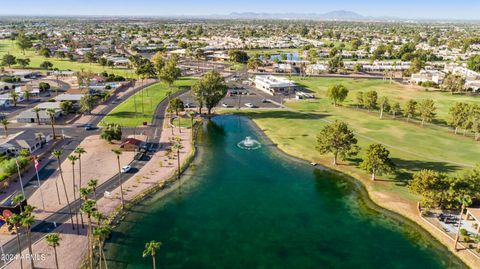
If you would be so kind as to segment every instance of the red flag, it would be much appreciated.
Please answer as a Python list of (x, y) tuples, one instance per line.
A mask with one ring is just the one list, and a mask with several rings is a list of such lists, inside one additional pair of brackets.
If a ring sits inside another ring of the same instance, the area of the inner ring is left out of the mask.
[(35, 169), (36, 169), (37, 171), (40, 166), (39, 162), (37, 162), (39, 161), (35, 159), (34, 162)]

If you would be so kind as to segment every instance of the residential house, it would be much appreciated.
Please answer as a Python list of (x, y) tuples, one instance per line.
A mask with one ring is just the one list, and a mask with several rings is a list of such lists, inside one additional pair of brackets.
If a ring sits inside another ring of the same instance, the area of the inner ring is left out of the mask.
[(438, 85), (442, 83), (445, 77), (445, 73), (435, 70), (422, 70), (418, 73), (414, 74), (411, 75), (411, 83), (413, 83), (417, 84), (423, 82), (433, 82)]
[(121, 143), (120, 148), (124, 150), (125, 151), (139, 151), (143, 144), (144, 143), (140, 140), (133, 138), (127, 138)]
[(53, 139), (53, 135), (43, 133), (32, 129), (28, 129), (23, 131), (10, 135), (6, 138), (0, 140), (0, 152), (3, 152), (9, 155), (13, 155), (14, 156), (18, 154), (20, 150), (25, 149), (32, 153), (41, 148), (45, 144)]

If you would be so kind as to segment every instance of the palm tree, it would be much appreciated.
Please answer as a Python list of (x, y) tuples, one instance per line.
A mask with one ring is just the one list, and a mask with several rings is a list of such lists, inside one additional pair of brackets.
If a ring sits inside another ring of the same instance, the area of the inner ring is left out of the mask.
[(152, 256), (153, 268), (154, 269), (156, 269), (156, 263), (155, 259), (157, 251), (161, 246), (161, 242), (157, 242), (153, 240), (145, 244), (145, 248), (143, 252), (143, 257)]
[[(7, 220), (8, 223), (14, 227), (16, 232), (16, 236), (18, 247), (18, 251), (21, 255), (22, 251), (21, 244), (19, 234), (19, 230), (21, 226), (22, 217), (20, 215), (16, 214), (12, 214)], [(22, 259), (18, 259), (20, 260), (20, 265), (21, 269), (23, 269), (23, 264)]]
[(97, 200), (96, 189), (98, 182), (98, 180), (96, 179), (90, 179), (87, 184), (88, 187), (93, 191), (94, 199), (95, 200)]
[(116, 155), (117, 159), (119, 173), (118, 174), (118, 178), (120, 189), (121, 195), (121, 199), (122, 209), (124, 209), (124, 202), (123, 191), (123, 187), (121, 179), (121, 173), (120, 160), (120, 156), (122, 153), (122, 151), (118, 149), (112, 149), (112, 152)]
[(53, 139), (55, 139), (56, 138), (54, 125), (55, 123), (55, 117), (56, 113), (54, 109), (47, 109), (46, 111), (50, 118), (51, 126), (52, 127)]
[(456, 199), (461, 203), (461, 210), (460, 214), (458, 227), (455, 239), (454, 248), (456, 251), (457, 249), (457, 244), (458, 244), (461, 227), (462, 219), (463, 217), (463, 213), (466, 207), (472, 203), (472, 199), (469, 195), (465, 194), (464, 194), (460, 196)]
[[(25, 196), (22, 194), (17, 194), (19, 195), (15, 195), (12, 199), (12, 203), (16, 205), (20, 204), (21, 203), (25, 200)], [(24, 207), (20, 206), (20, 212), (23, 212), (23, 208)]]
[(30, 91), (26, 90), (24, 92), (24, 97), (28, 102), (30, 99), (31, 95)]
[[(88, 243), (89, 259), (90, 269), (93, 269), (93, 251), (92, 228), (92, 224), (91, 219), (92, 215), (96, 210), (95, 205), (95, 201), (88, 199), (86, 199), (86, 200), (82, 205), (80, 210), (87, 215), (88, 229), (87, 233)], [(86, 196), (88, 196), (88, 192), (87, 191)]]
[(183, 147), (180, 141), (180, 138), (178, 137), (176, 142), (173, 144), (172, 149), (172, 150), (177, 152), (177, 179), (180, 179), (180, 172), (181, 174), (180, 165), (180, 150), (184, 148)]
[(80, 198), (84, 200), (85, 201), (89, 200), (88, 199), (88, 195), (90, 194), (91, 190), (91, 188), (87, 187), (84, 187), (80, 188)]
[[(78, 155), (79, 167), (79, 188), (82, 188), (82, 174), (81, 155), (85, 153), (88, 153), (82, 147), (78, 147), (73, 151)], [(83, 229), (84, 227), (83, 216), (84, 215), (80, 214), (82, 226)], [(80, 194), (79, 192), (79, 196), (81, 196)]]
[[(73, 178), (72, 182), (74, 201), (76, 201), (77, 200), (76, 195), (75, 175), (75, 163), (78, 159), (79, 158), (75, 155), (71, 155), (67, 157), (70, 161), (72, 165), (72, 178)], [(79, 213), (75, 212), (76, 223), (78, 229), (79, 224), (78, 218), (78, 214)], [(77, 229), (77, 234), (79, 234), (79, 230)]]
[(11, 123), (5, 118), (1, 120), (0, 123), (3, 125), (5, 137), (8, 137), (8, 125)]
[(61, 166), (61, 162), (60, 158), (62, 154), (62, 151), (60, 150), (54, 150), (52, 153), (53, 156), (57, 159), (59, 168), (59, 172), (61, 177), (62, 183), (64, 190), (68, 207), (69, 211), (70, 219), (71, 219), (72, 229), (75, 230), (75, 226), (74, 226), (72, 213), (71, 206), (69, 200), (65, 182), (64, 180), (63, 173)]
[(35, 112), (37, 121), (37, 124), (40, 125), (40, 120), (39, 113), (41, 110), (40, 108), (36, 107), (31, 110), (34, 112)]
[(79, 165), (79, 186), (82, 187), (82, 178), (81, 161), (81, 155), (85, 153), (88, 153), (83, 149), (85, 148), (78, 147), (73, 151), (78, 155)]
[(13, 92), (10, 92), (10, 96), (12, 99), (14, 106), (15, 108), (17, 105), (17, 101), (19, 96), (18, 95), (15, 91), (11, 91)]
[(104, 265), (105, 269), (108, 269), (108, 267), (104, 251), (103, 250), (103, 244), (104, 240), (108, 237), (110, 233), (110, 228), (109, 230), (108, 226), (101, 226), (94, 229), (93, 233), (94, 239), (95, 237), (98, 243), (99, 252), (100, 264), (100, 269), (101, 267), (101, 261), (103, 257)]
[[(31, 236), (31, 227), (35, 224), (35, 220), (33, 215), (32, 214), (34, 207), (30, 205), (25, 206), (25, 210), (21, 215), (21, 225), (26, 228), (27, 234), (28, 244), (28, 248), (30, 256), (31, 257), (33, 257), (32, 243)], [(33, 258), (29, 259), (31, 264), (31, 268), (35, 268)]]
[(56, 268), (56, 269), (60, 269), (59, 268), (57, 253), (56, 248), (61, 244), (59, 243), (61, 239), (58, 233), (51, 233), (46, 236), (46, 240), (48, 245), (52, 247), (53, 247), (55, 260)]
[(193, 112), (189, 112), (188, 114), (191, 120), (191, 140), (193, 141), (194, 136), (194, 132), (193, 128), (194, 124), (195, 113)]

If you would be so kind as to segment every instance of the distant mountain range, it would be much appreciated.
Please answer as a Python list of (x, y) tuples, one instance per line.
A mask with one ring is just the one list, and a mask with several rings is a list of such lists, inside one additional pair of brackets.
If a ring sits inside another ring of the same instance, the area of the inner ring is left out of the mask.
[(343, 10), (338, 10), (325, 13), (267, 13), (245, 12), (236, 12), (221, 16), (231, 19), (263, 19), (286, 20), (354, 20), (356, 21), (372, 19), (372, 18), (361, 15), (355, 12)]

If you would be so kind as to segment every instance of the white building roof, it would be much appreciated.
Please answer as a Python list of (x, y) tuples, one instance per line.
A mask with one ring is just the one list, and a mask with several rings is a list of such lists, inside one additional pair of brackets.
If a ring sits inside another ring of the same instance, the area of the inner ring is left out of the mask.
[(272, 88), (279, 88), (292, 87), (296, 84), (292, 81), (282, 77), (278, 77), (267, 75), (257, 75), (255, 79), (256, 82), (260, 82), (265, 84)]
[(62, 94), (60, 95), (55, 97), (54, 99), (57, 101), (79, 101), (83, 98), (84, 94)]

